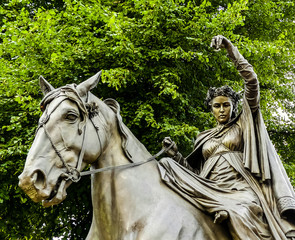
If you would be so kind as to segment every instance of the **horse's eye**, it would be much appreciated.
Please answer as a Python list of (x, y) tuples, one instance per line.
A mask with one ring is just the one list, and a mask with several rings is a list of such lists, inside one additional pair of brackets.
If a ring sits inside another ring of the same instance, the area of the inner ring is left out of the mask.
[(68, 115), (67, 113), (66, 119), (71, 121), (75, 121), (78, 117), (77, 115), (70, 113)]

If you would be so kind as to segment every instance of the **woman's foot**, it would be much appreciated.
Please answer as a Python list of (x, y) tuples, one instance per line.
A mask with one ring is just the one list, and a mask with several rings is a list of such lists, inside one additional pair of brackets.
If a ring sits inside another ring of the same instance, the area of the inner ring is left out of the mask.
[(219, 211), (215, 213), (215, 216), (214, 223), (220, 224), (221, 223), (228, 218), (228, 212), (224, 210), (220, 211)]

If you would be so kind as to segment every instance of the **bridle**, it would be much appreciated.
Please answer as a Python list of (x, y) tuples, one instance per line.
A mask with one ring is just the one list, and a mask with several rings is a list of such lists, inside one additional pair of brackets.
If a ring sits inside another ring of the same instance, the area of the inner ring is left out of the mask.
[[(49, 140), (55, 152), (67, 170), (67, 172), (63, 173), (61, 177), (65, 178), (65, 181), (70, 180), (73, 182), (78, 182), (81, 178), (79, 169), (81, 168), (82, 163), (85, 151), (85, 143), (84, 145), (85, 140), (86, 126), (86, 121), (84, 124), (83, 128), (81, 132), (83, 134), (82, 139), (82, 143), (81, 148), (76, 166), (75, 167), (71, 167), (64, 159), (61, 153), (57, 148), (47, 129), (46, 124), (49, 120), (51, 115), (58, 107), (62, 102), (69, 99), (70, 98), (63, 96), (59, 95), (54, 98), (61, 97), (62, 97), (62, 99), (54, 108), (50, 113), (50, 114), (47, 113), (48, 109), (46, 109), (44, 113), (46, 115), (41, 120), (38, 125), (38, 127), (36, 131), (36, 135), (40, 128), (43, 128), (45, 134)], [(41, 109), (45, 107), (42, 105)], [(84, 118), (86, 117), (88, 116), (84, 116)]]
[[(85, 146), (86, 124), (87, 119), (89, 119), (93, 125), (96, 130), (98, 131), (97, 127), (89, 116), (87, 109), (88, 96), (86, 99), (86, 103), (83, 102), (78, 93), (76, 89), (75, 85), (67, 85), (64, 87), (56, 90), (60, 91), (54, 94), (53, 92), (50, 96), (45, 96), (41, 103), (41, 110), (44, 111), (45, 117), (39, 122), (36, 134), (40, 128), (43, 128), (45, 133), (51, 144), (55, 152), (60, 159), (67, 170), (68, 171), (60, 176), (66, 181), (70, 180), (73, 182), (78, 182), (81, 178), (83, 176), (94, 174), (105, 171), (114, 170), (125, 169), (142, 165), (156, 159), (158, 157), (169, 150), (176, 143), (172, 142), (170, 146), (162, 148), (158, 153), (147, 159), (139, 162), (134, 162), (122, 165), (112, 166), (86, 171), (81, 172), (81, 166), (83, 161), (85, 150)], [(49, 120), (51, 115), (58, 107), (64, 100), (71, 100), (75, 102), (84, 114), (84, 124), (82, 129), (81, 134), (83, 134), (81, 148), (76, 166), (74, 167), (69, 166), (56, 146), (47, 129), (46, 124)], [(63, 98), (53, 109), (48, 115), (47, 110), (46, 105), (54, 99), (59, 97)], [(63, 95), (59, 94), (62, 92), (66, 93), (68, 91), (74, 92), (76, 97)], [(101, 141), (98, 132), (97, 133), (98, 138), (101, 148)]]

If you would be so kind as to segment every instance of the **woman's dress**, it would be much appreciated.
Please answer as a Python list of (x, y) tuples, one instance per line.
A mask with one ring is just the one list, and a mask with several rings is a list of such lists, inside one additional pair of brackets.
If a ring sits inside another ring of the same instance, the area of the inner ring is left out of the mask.
[[(177, 183), (172, 187), (177, 191), (181, 191), (189, 196), (189, 200), (195, 205), (202, 210), (213, 215), (217, 212), (224, 210), (228, 212), (229, 216), (229, 229), (234, 239), (255, 239), (260, 240), (269, 239), (273, 239), (267, 225), (259, 199), (255, 193), (239, 172), (235, 168), (236, 165), (241, 167), (243, 159), (243, 143), (240, 141), (242, 132), (237, 122), (229, 128), (222, 131), (214, 137), (209, 139), (204, 145), (202, 150), (205, 160), (206, 160), (202, 170), (199, 175), (195, 174), (168, 158), (161, 159), (160, 166), (164, 166), (166, 170), (164, 175), (162, 174), (164, 182), (166, 180), (169, 186), (173, 180)], [(174, 188), (179, 184), (179, 189)], [(180, 167), (182, 171), (178, 172)]]

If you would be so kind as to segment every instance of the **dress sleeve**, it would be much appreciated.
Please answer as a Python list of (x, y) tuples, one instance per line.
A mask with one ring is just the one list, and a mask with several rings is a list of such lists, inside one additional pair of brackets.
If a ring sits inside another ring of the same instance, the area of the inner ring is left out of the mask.
[(254, 71), (252, 65), (250, 65), (246, 59), (241, 55), (236, 47), (232, 46), (232, 48), (228, 51), (228, 55), (229, 57), (233, 62), (240, 74), (244, 80), (245, 86), (245, 91), (244, 96), (248, 103), (252, 112), (256, 112), (259, 107), (260, 95), (259, 88), (259, 84), (256, 73)]

